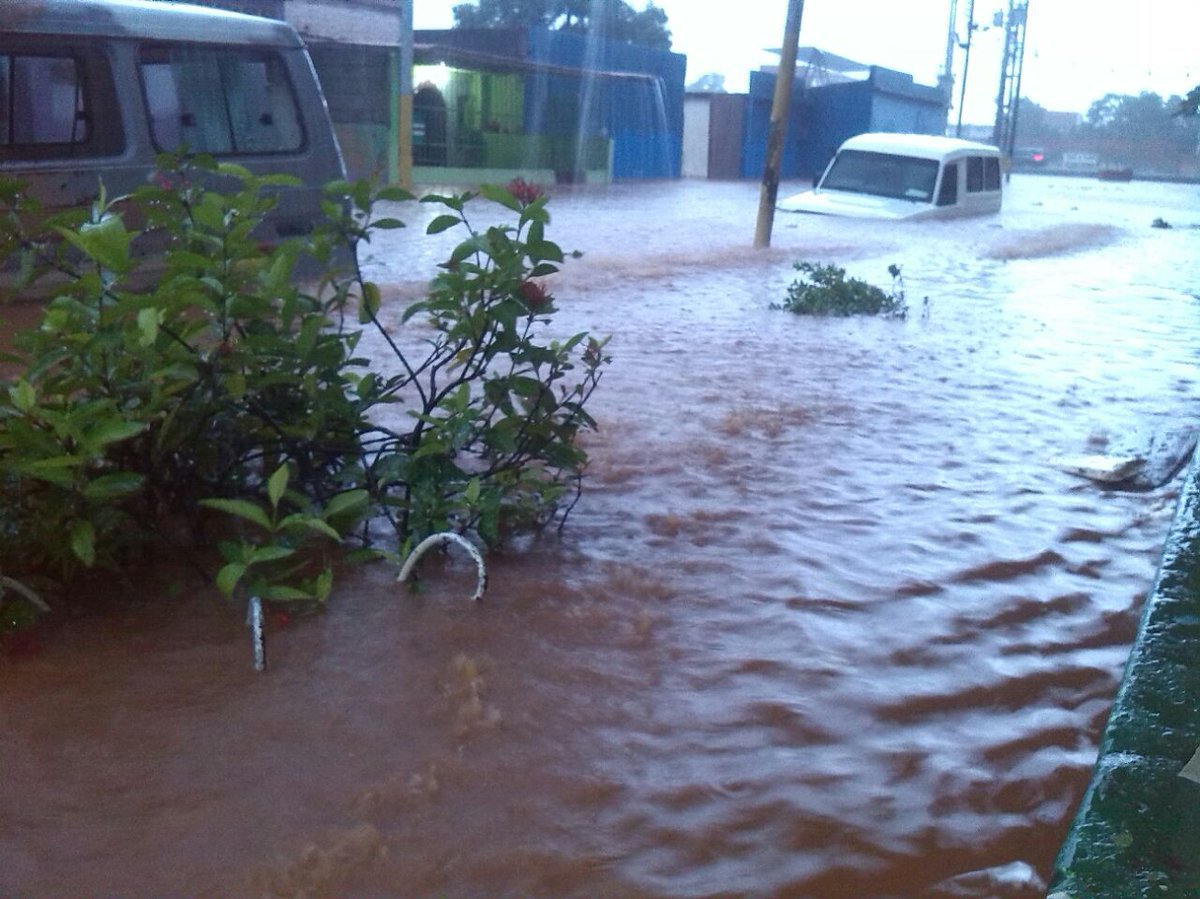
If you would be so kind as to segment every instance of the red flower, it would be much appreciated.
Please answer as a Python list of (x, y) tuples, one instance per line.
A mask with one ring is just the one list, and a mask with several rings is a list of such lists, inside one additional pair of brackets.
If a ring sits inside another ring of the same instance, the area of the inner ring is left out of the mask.
[(519, 202), (524, 205), (528, 205), (543, 195), (541, 188), (534, 184), (527, 182), (522, 178), (518, 177), (509, 183), (506, 187), (507, 191)]
[(549, 303), (551, 297), (542, 283), (530, 279), (522, 282), (519, 288), (519, 294), (531, 311), (535, 311)]

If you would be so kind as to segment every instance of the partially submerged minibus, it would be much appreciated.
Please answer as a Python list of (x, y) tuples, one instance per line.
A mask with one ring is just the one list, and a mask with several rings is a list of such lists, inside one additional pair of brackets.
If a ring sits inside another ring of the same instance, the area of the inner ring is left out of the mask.
[(193, 5), (153, 0), (0, 0), (0, 175), (21, 179), (47, 209), (91, 203), (102, 180), (110, 197), (143, 185), (154, 170), (157, 154), (166, 151), (205, 153), (261, 174), (280, 173), (297, 177), (305, 186), (281, 190), (279, 205), (268, 220), (265, 240), (307, 233), (320, 213), (320, 186), (346, 174), (320, 85), (302, 40), (287, 23)]
[(782, 211), (881, 219), (910, 219), (943, 218), (999, 212), (1002, 201), (1001, 153), (997, 147), (949, 137), (892, 133), (867, 133), (845, 140), (813, 189), (791, 196), (776, 205)]

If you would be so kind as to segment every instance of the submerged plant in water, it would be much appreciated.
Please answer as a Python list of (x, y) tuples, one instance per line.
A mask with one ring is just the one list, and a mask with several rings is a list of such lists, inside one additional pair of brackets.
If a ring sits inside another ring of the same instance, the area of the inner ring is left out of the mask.
[[(449, 530), (494, 545), (509, 531), (563, 521), (578, 494), (587, 458), (575, 435), (596, 425), (584, 408), (609, 361), (604, 342), (582, 332), (557, 340), (548, 335), (555, 302), (546, 282), (564, 256), (546, 236), (547, 198), (529, 184), (480, 191), (516, 223), (476, 229), (467, 215), (474, 193), (423, 198), (443, 208), (427, 231), (465, 231), (423, 300), (386, 315), (379, 286), (366, 278), (355, 260), (373, 236), (403, 224), (378, 212), (378, 203), (415, 200), (404, 191), (343, 182), (327, 187), (327, 222), (311, 235), (271, 245), (260, 242), (261, 224), (289, 182), (202, 159), (163, 159), (164, 174), (134, 193), (36, 223), (36, 208), (16, 183), (0, 185), (0, 253), (21, 285), (43, 285), (51, 297), (39, 326), (19, 334), (3, 360), (16, 374), (0, 385), (0, 567), (3, 580), (1, 629), (21, 623), (47, 607), (40, 597), (91, 569), (124, 570), (150, 552), (221, 550), (213, 578), (222, 592), (317, 607), (330, 595), (337, 560), (386, 557), (399, 561), (428, 535)], [(302, 259), (322, 272), (303, 288), (296, 276)], [(361, 341), (371, 331), (385, 349), (365, 358)], [(424, 322), (419, 338), (404, 334), (408, 322)], [(217, 182), (234, 186), (222, 193), (204, 187)]]
[(892, 287), (890, 293), (857, 278), (847, 278), (845, 270), (837, 266), (806, 262), (796, 262), (793, 267), (803, 275), (789, 286), (786, 300), (781, 304), (772, 304), (772, 308), (790, 311), (797, 314), (827, 316), (880, 315), (887, 317), (906, 318), (908, 312), (901, 269), (894, 263), (887, 269), (892, 278)]

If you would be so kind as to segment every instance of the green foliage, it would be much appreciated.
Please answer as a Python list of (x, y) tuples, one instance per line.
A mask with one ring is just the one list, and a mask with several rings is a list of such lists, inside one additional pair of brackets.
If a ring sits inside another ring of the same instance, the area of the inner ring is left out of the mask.
[[(567, 514), (587, 461), (574, 436), (595, 424), (584, 408), (608, 361), (602, 342), (582, 332), (560, 341), (544, 337), (555, 303), (540, 279), (556, 270), (564, 255), (546, 236), (546, 198), (526, 184), (481, 191), (517, 223), (478, 230), (467, 220), (473, 194), (424, 198), (446, 210), (429, 225), (429, 233), (458, 228), (466, 233), (423, 300), (405, 310), (398, 327), (385, 323), (382, 294), (352, 260), (373, 235), (403, 223), (375, 213), (377, 203), (415, 199), (396, 188), (373, 193), (364, 182), (328, 185), (325, 224), (311, 236), (266, 246), (256, 235), (286, 182), (204, 159), (164, 159), (156, 181), (123, 198), (98, 197), (92, 207), (38, 220), (37, 205), (14, 184), (0, 185), (0, 243), (21, 286), (50, 296), (40, 325), (16, 336), (0, 395), (0, 576), (19, 586), (62, 586), (89, 568), (123, 569), (148, 553), (190, 551), (217, 543), (223, 558), (215, 582), (228, 595), (239, 589), (267, 600), (321, 604), (331, 593), (335, 561), (348, 555), (392, 556), (436, 530), (472, 531), (494, 544), (509, 527), (542, 526)], [(32, 606), (19, 590), (2, 594), (7, 619)], [(301, 260), (318, 263), (323, 273), (304, 290), (296, 273)], [(405, 324), (417, 318), (433, 326), (433, 339), (407, 339)], [(365, 358), (359, 344), (373, 330), (386, 350)], [(375, 531), (390, 524), (389, 550), (378, 546)], [(353, 534), (361, 551), (347, 553)]]
[(1086, 114), (1086, 129), (1098, 137), (1119, 138), (1142, 142), (1155, 141), (1171, 144), (1179, 151), (1188, 152), (1194, 150), (1200, 129), (1194, 119), (1178, 116), (1179, 111), (1188, 109), (1188, 100), (1174, 96), (1165, 99), (1153, 92), (1143, 92), (1137, 96), (1108, 94), (1093, 103)]
[(1176, 115), (1196, 117), (1200, 112), (1200, 85), (1197, 85), (1180, 101), (1176, 111)]
[(894, 282), (890, 293), (859, 279), (846, 278), (845, 270), (836, 266), (798, 261), (793, 267), (803, 275), (788, 287), (787, 299), (781, 304), (772, 304), (772, 308), (790, 311), (797, 314), (828, 316), (881, 315), (886, 317), (905, 318), (908, 310), (899, 266), (892, 264), (888, 269)]
[(672, 42), (665, 11), (650, 1), (640, 13), (624, 0), (509, 0), (479, 0), (453, 7), (456, 28), (510, 28), (539, 27), (594, 34), (614, 40), (669, 50)]

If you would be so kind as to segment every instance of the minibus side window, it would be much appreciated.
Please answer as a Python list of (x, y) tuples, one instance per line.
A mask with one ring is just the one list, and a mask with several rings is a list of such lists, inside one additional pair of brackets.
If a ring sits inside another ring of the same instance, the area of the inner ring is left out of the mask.
[(998, 157), (990, 156), (984, 158), (985, 167), (984, 170), (984, 189), (988, 191), (999, 191), (1001, 187), (1000, 162)]
[(44, 158), (73, 155), (77, 148), (90, 140), (91, 132), (81, 69), (76, 59), (65, 55), (33, 55), (0, 53), (0, 147), (6, 150), (5, 156), (13, 156), (12, 147), (28, 148), (30, 156)]
[(274, 54), (212, 47), (146, 46), (140, 51), (140, 68), (154, 142), (160, 151), (184, 149), (218, 155), (279, 153), (300, 150), (304, 141), (296, 100), (281, 59)]
[(972, 156), (967, 158), (966, 184), (966, 188), (969, 193), (981, 192), (984, 188), (984, 158), (980, 156)]
[(948, 163), (943, 167), (942, 180), (937, 199), (937, 206), (954, 206), (957, 202), (958, 176), (958, 163)]

